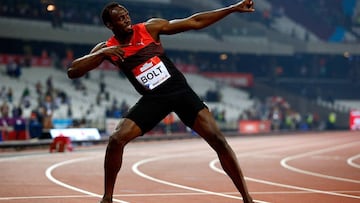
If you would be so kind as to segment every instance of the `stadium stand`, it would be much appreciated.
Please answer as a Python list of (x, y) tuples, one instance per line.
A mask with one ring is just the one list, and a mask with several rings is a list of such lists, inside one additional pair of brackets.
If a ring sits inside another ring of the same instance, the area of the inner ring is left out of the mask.
[[(287, 2), (278, 0), (256, 0), (257, 12), (247, 16), (234, 15), (208, 29), (181, 34), (171, 38), (164, 36), (163, 41), (169, 55), (184, 71), (191, 86), (205, 99), (208, 91), (218, 91), (220, 96), (217, 101), (207, 101), (214, 113), (225, 112), (219, 122), (232, 122), (230, 129), (235, 129), (239, 118), (257, 110), (256, 118), (268, 119), (272, 109), (266, 112), (258, 110), (267, 106), (267, 99), (278, 96), (285, 99), (293, 111), (306, 115), (310, 112), (319, 113), (321, 119), (325, 120), (329, 112), (335, 110), (339, 116), (338, 128), (346, 128), (348, 113), (351, 108), (359, 108), (360, 73), (359, 18), (360, 3), (354, 0), (346, 1), (323, 1), (297, 0)], [(29, 119), (37, 113), (45, 98), (38, 98), (36, 84), (40, 82), (45, 90), (50, 77), (54, 89), (52, 100), (57, 103), (52, 115), (52, 119), (63, 119), (72, 118), (75, 126), (95, 126), (102, 130), (106, 129), (104, 120), (107, 116), (119, 118), (121, 111), (111, 112), (112, 108), (134, 104), (139, 96), (126, 80), (117, 71), (105, 64), (101, 69), (92, 71), (87, 77), (72, 81), (67, 78), (64, 70), (70, 60), (89, 51), (94, 44), (112, 35), (101, 24), (99, 13), (106, 1), (87, 0), (85, 5), (80, 1), (64, 0), (60, 1), (20, 0), (4, 0), (0, 6), (0, 26), (4, 28), (0, 30), (0, 71), (0, 87), (10, 87), (14, 90), (12, 102), (7, 102), (12, 112), (24, 100), (22, 91), (29, 87), (30, 95), (26, 100), (29, 104), (22, 103), (23, 117)], [(207, 0), (184, 0), (180, 1), (164, 0), (127, 0), (123, 3), (129, 8), (134, 22), (140, 22), (154, 16), (170, 19), (187, 16), (196, 11), (210, 9), (231, 4), (235, 0)], [(236, 87), (207, 78), (202, 73), (247, 73), (254, 77), (254, 86)], [(7, 67), (12, 59), (19, 59), (21, 66), (21, 76), (16, 79), (7, 75)], [(54, 12), (45, 10), (50, 3), (55, 3), (58, 10)], [(64, 95), (68, 98), (63, 101), (59, 95)], [(1, 105), (7, 100), (2, 96)], [(307, 16), (302, 15), (306, 9)], [(332, 11), (337, 15), (329, 15)], [(101, 84), (105, 90), (101, 92)]]

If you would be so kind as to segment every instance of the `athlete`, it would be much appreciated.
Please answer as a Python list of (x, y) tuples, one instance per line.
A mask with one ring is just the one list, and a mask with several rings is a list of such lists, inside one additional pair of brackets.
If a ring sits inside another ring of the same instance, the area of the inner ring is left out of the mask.
[(106, 151), (104, 163), (104, 184), (105, 190), (101, 203), (112, 203), (113, 191), (117, 176), (122, 164), (123, 151), (126, 144), (149, 131), (171, 112), (175, 112), (183, 122), (201, 136), (216, 151), (222, 167), (231, 179), (241, 195), (244, 203), (253, 203), (237, 160), (236, 156), (217, 126), (213, 116), (205, 105), (190, 87), (182, 74), (167, 57), (161, 44), (160, 35), (170, 35), (190, 30), (196, 30), (204, 28), (222, 19), (232, 13), (254, 12), (253, 1), (249, 0), (244, 0), (230, 6), (205, 12), (200, 12), (186, 18), (173, 20), (154, 18), (142, 23), (132, 25), (128, 10), (123, 6), (117, 3), (111, 3), (105, 6), (102, 12), (102, 19), (106, 27), (112, 31), (114, 35), (107, 40), (96, 45), (90, 53), (74, 60), (68, 69), (68, 78), (77, 78), (98, 67), (104, 60), (108, 60), (122, 70), (136, 90), (142, 95), (138, 102), (133, 106), (118, 125), (110, 136)]

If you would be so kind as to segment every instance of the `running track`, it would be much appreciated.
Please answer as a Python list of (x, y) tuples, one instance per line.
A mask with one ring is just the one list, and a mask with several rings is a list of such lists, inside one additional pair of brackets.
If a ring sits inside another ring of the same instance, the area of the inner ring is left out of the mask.
[[(319, 133), (249, 136), (236, 136), (227, 138), (237, 155), (247, 181), (249, 190), (258, 203), (360, 203), (360, 132), (325, 132)], [(119, 174), (114, 202), (131, 203), (227, 203), (242, 202), (235, 188), (221, 168), (215, 154), (202, 139), (185, 139), (179, 140), (136, 142), (130, 143), (126, 149), (122, 170)], [(0, 202), (33, 203), (97, 203), (103, 190), (103, 160), (105, 145), (78, 148), (73, 152), (49, 154), (47, 149), (17, 152), (0, 152)]]

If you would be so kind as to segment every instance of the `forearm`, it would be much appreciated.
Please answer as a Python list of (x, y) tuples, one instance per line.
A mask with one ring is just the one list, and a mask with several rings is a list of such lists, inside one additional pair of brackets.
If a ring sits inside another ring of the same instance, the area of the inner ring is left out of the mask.
[(68, 77), (72, 79), (74, 78), (78, 78), (84, 75), (88, 72), (96, 68), (103, 62), (105, 58), (104, 54), (97, 52), (96, 52), (84, 56), (73, 61), (70, 67), (68, 68), (67, 73)]
[(232, 13), (237, 11), (233, 5), (231, 6), (225, 7), (223, 8), (210, 11), (203, 12), (197, 13), (189, 17), (189, 20), (193, 22), (193, 29), (201, 29), (210, 25), (222, 19), (228, 15)]

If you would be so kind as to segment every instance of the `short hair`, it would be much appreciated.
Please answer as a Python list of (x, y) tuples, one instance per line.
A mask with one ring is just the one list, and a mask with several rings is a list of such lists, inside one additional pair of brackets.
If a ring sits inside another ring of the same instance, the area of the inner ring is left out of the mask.
[(101, 15), (102, 19), (103, 22), (106, 27), (107, 25), (107, 24), (111, 22), (111, 20), (110, 11), (114, 8), (119, 6), (122, 7), (119, 3), (115, 2), (111, 2), (107, 4), (106, 4), (102, 11)]

